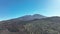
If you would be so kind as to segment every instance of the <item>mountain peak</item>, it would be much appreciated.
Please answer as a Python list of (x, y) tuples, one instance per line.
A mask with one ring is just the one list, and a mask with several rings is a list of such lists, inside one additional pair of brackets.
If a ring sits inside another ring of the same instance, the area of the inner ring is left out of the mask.
[(20, 18), (22, 20), (23, 20), (27, 21), (37, 19), (45, 18), (45, 16), (39, 14), (36, 14), (32, 15), (26, 15)]
[[(33, 14), (35, 15), (39, 15), (41, 14)], [(43, 15), (41, 15), (41, 16), (42, 16)]]

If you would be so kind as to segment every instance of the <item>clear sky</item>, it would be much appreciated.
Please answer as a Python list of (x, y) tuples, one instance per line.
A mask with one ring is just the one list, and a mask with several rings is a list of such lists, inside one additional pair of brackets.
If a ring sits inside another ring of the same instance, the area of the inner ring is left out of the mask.
[(0, 0), (0, 20), (5, 20), (15, 18), (20, 17), (24, 15), (37, 14), (41, 14), (47, 16), (60, 16), (60, 0)]

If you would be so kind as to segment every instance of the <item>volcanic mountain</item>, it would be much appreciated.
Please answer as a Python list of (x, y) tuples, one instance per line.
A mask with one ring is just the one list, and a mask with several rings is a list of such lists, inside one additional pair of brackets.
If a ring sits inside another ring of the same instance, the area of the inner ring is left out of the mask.
[[(0, 34), (60, 34), (60, 17), (59, 16), (47, 17), (37, 14), (34, 15), (30, 16), (32, 15), (25, 16), (18, 18), (9, 20), (1, 21), (0, 22)], [(32, 19), (32, 17), (33, 17), (33, 18)]]

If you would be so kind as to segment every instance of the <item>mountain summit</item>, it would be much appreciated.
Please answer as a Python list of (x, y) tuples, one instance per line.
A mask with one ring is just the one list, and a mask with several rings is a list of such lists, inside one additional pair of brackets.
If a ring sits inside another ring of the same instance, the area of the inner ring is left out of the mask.
[(20, 20), (29, 21), (30, 20), (39, 19), (47, 17), (39, 14), (35, 14), (33, 15), (28, 15), (21, 17), (20, 16)]

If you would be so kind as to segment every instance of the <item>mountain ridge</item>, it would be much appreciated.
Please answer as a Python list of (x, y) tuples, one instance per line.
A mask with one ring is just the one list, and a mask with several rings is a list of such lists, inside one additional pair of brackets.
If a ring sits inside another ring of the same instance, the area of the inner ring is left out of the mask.
[(37, 19), (45, 18), (47, 16), (44, 16), (39, 14), (36, 14), (32, 15), (27, 15), (15, 18), (6, 20), (1, 20), (4, 21), (12, 20), (16, 20), (27, 21)]

